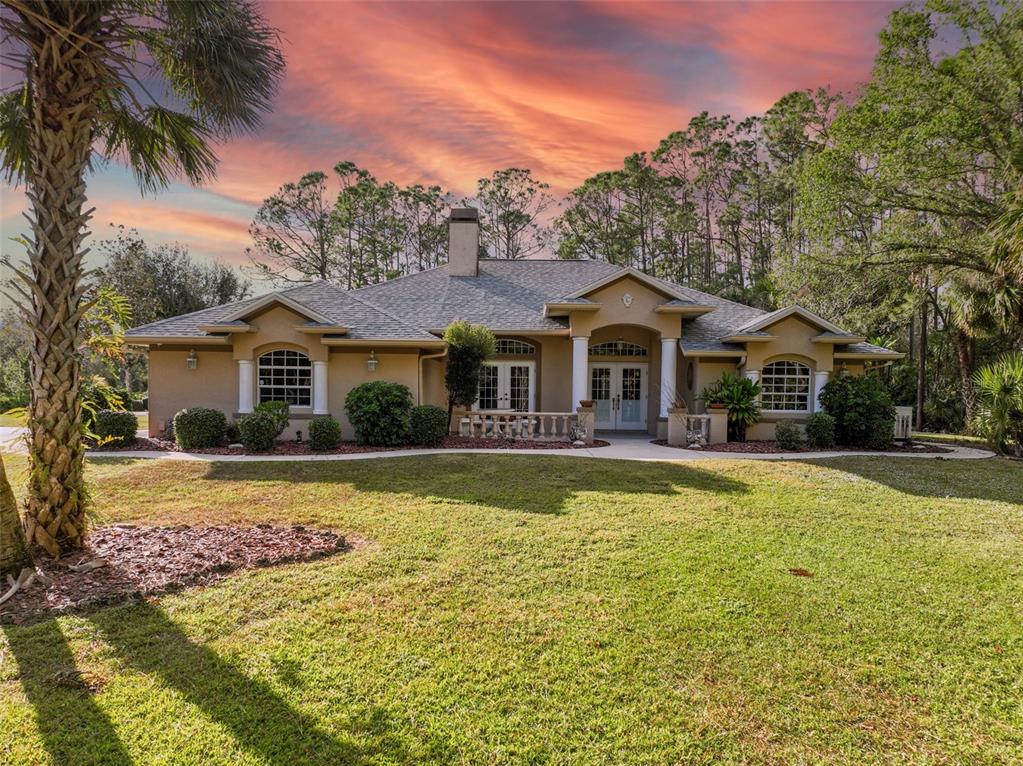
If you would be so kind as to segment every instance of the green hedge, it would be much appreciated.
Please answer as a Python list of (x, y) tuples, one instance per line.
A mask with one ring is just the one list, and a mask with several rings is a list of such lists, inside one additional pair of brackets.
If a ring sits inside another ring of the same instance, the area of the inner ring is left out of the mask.
[(413, 405), (411, 393), (405, 385), (385, 381), (372, 381), (355, 387), (346, 395), (345, 410), (354, 428), (357, 441), (361, 444), (376, 446), (395, 446), (407, 443), (409, 436), (411, 410)]
[(881, 450), (890, 448), (894, 439), (894, 424), (895, 410), (889, 393), (882, 383), (872, 376), (854, 376), (848, 375), (833, 379), (821, 390), (820, 401), (826, 412), (835, 419), (835, 437), (838, 445)]
[(264, 413), (268, 415), (273, 419), (276, 432), (275, 438), (281, 435), (288, 425), (290, 418), (290, 408), (287, 402), (281, 401), (266, 401), (259, 404), (255, 407), (255, 411)]
[(340, 423), (334, 418), (328, 415), (313, 418), (309, 425), (308, 431), (310, 446), (315, 451), (329, 450), (338, 447), (341, 442), (342, 433)]
[(173, 418), (173, 429), (174, 437), (178, 445), (185, 449), (200, 449), (214, 447), (223, 439), (227, 426), (227, 421), (223, 412), (215, 409), (200, 407), (193, 407), (178, 412)]
[(810, 415), (806, 421), (805, 430), (807, 445), (812, 448), (832, 448), (835, 444), (835, 421), (832, 416), (824, 412), (818, 412)]
[(278, 422), (272, 414), (264, 411), (258, 411), (243, 416), (238, 420), (239, 438), (244, 447), (250, 451), (261, 452), (270, 450), (273, 446), (277, 435)]
[(413, 408), (410, 417), (410, 440), (412, 444), (429, 446), (439, 444), (448, 433), (449, 420), (447, 411), (440, 407), (433, 405), (421, 405)]
[(776, 428), (776, 441), (779, 448), (788, 451), (794, 451), (800, 449), (803, 445), (803, 433), (798, 423), (788, 420), (782, 420), (777, 423)]
[(107, 443), (118, 444), (129, 444), (135, 441), (138, 424), (136, 416), (132, 412), (104, 409), (96, 413), (93, 430), (97, 437)]

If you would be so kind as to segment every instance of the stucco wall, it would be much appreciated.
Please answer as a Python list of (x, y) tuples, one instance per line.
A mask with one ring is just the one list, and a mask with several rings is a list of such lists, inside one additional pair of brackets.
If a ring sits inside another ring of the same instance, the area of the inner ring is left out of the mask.
[[(570, 319), (572, 334), (577, 336), (592, 335), (595, 330), (601, 327), (632, 324), (647, 327), (664, 337), (681, 338), (681, 320), (678, 315), (655, 313), (655, 307), (668, 301), (671, 297), (653, 290), (629, 277), (625, 277), (601, 288), (586, 296), (590, 300), (602, 304), (597, 312), (572, 312)], [(632, 297), (631, 304), (627, 306), (622, 298), (627, 294)]]
[(384, 380), (406, 385), (412, 393), (414, 402), (418, 398), (418, 354), (416, 350), (402, 351), (376, 349), (377, 369), (373, 372), (369, 372), (366, 364), (369, 353), (368, 348), (364, 350), (332, 350), (328, 362), (328, 406), (330, 413), (342, 424), (343, 438), (348, 439), (354, 438), (354, 431), (344, 411), (344, 400), (351, 389), (362, 383), (377, 380)]
[(705, 403), (697, 399), (705, 387), (716, 381), (726, 372), (736, 375), (737, 367), (734, 362), (726, 361), (713, 361), (709, 359), (697, 359), (694, 374), (694, 382), (691, 393), (694, 403), (690, 410), (698, 415), (707, 412)]
[(832, 344), (814, 343), (810, 339), (823, 332), (818, 328), (796, 317), (788, 317), (783, 320), (764, 329), (777, 339), (767, 342), (751, 342), (746, 344), (747, 354), (745, 370), (761, 370), (764, 365), (779, 359), (794, 359), (808, 364), (813, 371), (831, 371), (833, 364), (833, 348)]
[(224, 412), (229, 419), (237, 407), (238, 383), (238, 370), (230, 346), (214, 347), (196, 346), (198, 365), (194, 370), (186, 368), (186, 360), (190, 349), (186, 347), (155, 347), (149, 351), (149, 436), (159, 436), (177, 412), (188, 407), (197, 406), (213, 407)]
[(255, 332), (234, 334), (232, 338), (235, 359), (254, 359), (259, 355), (269, 350), (283, 348), (291, 348), (302, 351), (308, 355), (311, 361), (326, 361), (329, 349), (321, 343), (319, 335), (299, 332), (295, 327), (307, 323), (308, 319), (282, 306), (275, 306), (247, 319), (248, 323), (256, 328)]

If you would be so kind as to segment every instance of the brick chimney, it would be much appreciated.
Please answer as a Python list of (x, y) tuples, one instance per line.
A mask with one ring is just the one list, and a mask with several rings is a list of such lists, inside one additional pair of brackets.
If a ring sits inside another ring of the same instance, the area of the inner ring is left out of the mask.
[(478, 210), (474, 208), (453, 208), (450, 213), (449, 224), (449, 275), (456, 276), (476, 277), (478, 273), (478, 262), (479, 240), (480, 231)]

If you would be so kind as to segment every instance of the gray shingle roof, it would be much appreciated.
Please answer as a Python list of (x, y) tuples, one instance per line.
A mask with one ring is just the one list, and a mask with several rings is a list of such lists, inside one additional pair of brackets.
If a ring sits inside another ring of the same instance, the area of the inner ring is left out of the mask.
[[(345, 337), (361, 340), (436, 340), (430, 330), (441, 330), (457, 318), (483, 324), (495, 330), (537, 331), (566, 329), (567, 318), (543, 316), (545, 302), (588, 302), (586, 298), (568, 299), (572, 294), (625, 270), (603, 261), (538, 260), (530, 259), (517, 261), (481, 259), (478, 277), (450, 277), (446, 265), (349, 292), (323, 282), (314, 282), (279, 291), (285, 297), (350, 330)], [(680, 297), (665, 301), (667, 305), (711, 305), (715, 310), (699, 317), (685, 320), (682, 343), (683, 352), (718, 351), (742, 354), (743, 345), (724, 343), (721, 339), (766, 316), (766, 312), (693, 289), (656, 279), (652, 280)], [(217, 323), (246, 306), (262, 300), (263, 296), (150, 323), (130, 330), (128, 336), (202, 337), (206, 335), (198, 326)], [(884, 353), (888, 350), (862, 343), (838, 347), (853, 353)]]

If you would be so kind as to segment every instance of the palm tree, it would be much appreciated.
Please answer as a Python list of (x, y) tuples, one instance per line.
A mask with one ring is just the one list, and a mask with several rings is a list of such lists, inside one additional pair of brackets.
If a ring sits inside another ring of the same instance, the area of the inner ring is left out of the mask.
[[(86, 173), (97, 160), (120, 159), (130, 167), (143, 191), (159, 189), (177, 174), (197, 184), (213, 176), (217, 161), (210, 142), (236, 131), (255, 128), (269, 107), (284, 68), (276, 33), (247, 0), (3, 0), (0, 26), (10, 51), (5, 62), (21, 70), (25, 77), (15, 90), (0, 95), (0, 167), (10, 180), (24, 182), (31, 208), (31, 240), (28, 244), (28, 268), (16, 270), (19, 292), (33, 332), (31, 353), (32, 385), (29, 418), (30, 473), (26, 505), (26, 531), (30, 542), (55, 556), (83, 544), (85, 527), (79, 355), (83, 314), (87, 309), (82, 243), (92, 211), (86, 208)], [(169, 94), (174, 106), (163, 106), (152, 94), (156, 84)]]
[(29, 554), (14, 495), (8, 480), (2, 455), (0, 455), (0, 582), (6, 581), (7, 576), (18, 577), (23, 569), (33, 565)]

